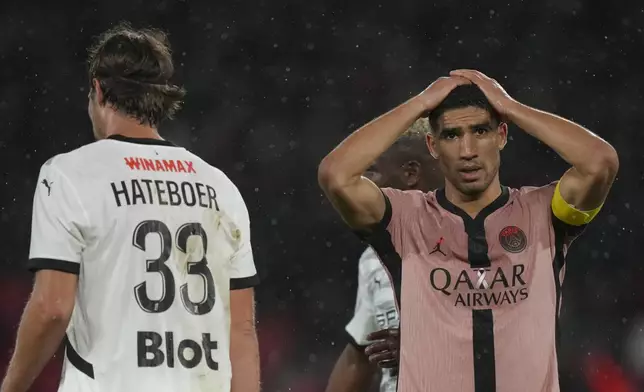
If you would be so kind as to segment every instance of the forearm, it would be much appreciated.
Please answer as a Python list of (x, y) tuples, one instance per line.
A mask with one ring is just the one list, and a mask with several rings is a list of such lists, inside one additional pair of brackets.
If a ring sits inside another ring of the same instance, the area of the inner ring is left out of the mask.
[(17, 335), (16, 347), (0, 391), (5, 392), (23, 392), (28, 390), (31, 385), (57, 350), (63, 338), (69, 321), (69, 317), (52, 315), (36, 304), (31, 301), (27, 304)]
[(376, 159), (381, 155), (420, 117), (424, 110), (424, 106), (417, 97), (411, 99), (387, 113), (370, 122), (354, 132), (324, 158), (320, 166), (320, 175), (332, 173), (335, 180), (346, 181), (357, 180)]
[(607, 142), (583, 127), (573, 122), (552, 114), (535, 109), (516, 102), (510, 110), (508, 116), (513, 123), (554, 150), (568, 163), (582, 174), (590, 174), (602, 169), (608, 159), (612, 159), (615, 154), (615, 150)]
[(364, 353), (360, 352), (353, 346), (347, 346), (336, 363), (332, 372), (325, 392), (363, 392), (367, 391), (371, 384), (375, 373), (374, 367), (369, 363)]
[(246, 331), (233, 331), (231, 334), (231, 347), (230, 351), (232, 370), (232, 377), (231, 392), (260, 392), (260, 366), (258, 342), (256, 330), (253, 328)]

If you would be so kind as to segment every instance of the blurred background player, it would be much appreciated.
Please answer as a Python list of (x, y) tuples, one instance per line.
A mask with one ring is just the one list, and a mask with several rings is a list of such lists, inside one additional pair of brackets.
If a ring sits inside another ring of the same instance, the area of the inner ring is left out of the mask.
[[(397, 352), (399, 318), (396, 307), (394, 290), (388, 274), (374, 250), (369, 246), (361, 256), (359, 262), (358, 287), (354, 316), (346, 327), (349, 341), (337, 362), (329, 379), (326, 392), (367, 392), (376, 374), (382, 374), (380, 385), (380, 392), (395, 392), (397, 379), (395, 375), (398, 367)], [(419, 119), (395, 142), (393, 146), (371, 165), (364, 175), (380, 187), (391, 187), (404, 190), (416, 189), (426, 192), (442, 185), (442, 175), (427, 150), (425, 137), (429, 130), (428, 119)], [(372, 351), (370, 354), (364, 353), (367, 348)]]
[[(354, 132), (323, 160), (319, 168), (320, 185), (348, 225), (370, 241), (389, 269), (400, 263), (404, 270), (401, 294), (401, 342), (399, 392), (462, 391), (498, 391), (559, 392), (558, 357), (559, 337), (558, 316), (561, 305), (561, 290), (568, 247), (600, 210), (613, 183), (618, 167), (618, 157), (612, 146), (583, 127), (557, 116), (531, 108), (514, 100), (496, 81), (477, 71), (457, 70), (433, 83), (422, 93)], [(428, 114), (432, 132), (427, 136), (429, 152), (438, 161), (445, 178), (445, 188), (429, 193), (380, 188), (361, 176), (369, 164), (388, 149), (411, 123)], [(558, 182), (541, 187), (506, 188), (499, 181), (500, 151), (506, 146), (508, 127), (501, 119), (510, 121), (557, 152), (571, 167)]]
[(89, 114), (97, 142), (49, 159), (42, 167), (35, 194), (29, 268), (35, 272), (35, 283), (20, 324), (15, 350), (1, 392), (25, 392), (65, 338), (66, 357), (59, 391), (227, 391), (244, 392), (259, 391), (258, 345), (255, 331), (253, 290), (257, 277), (251, 248), (249, 215), (240, 193), (227, 176), (188, 151), (161, 138), (156, 130), (160, 123), (176, 114), (184, 95), (183, 89), (169, 83), (174, 70), (166, 35), (155, 29), (133, 29), (124, 23), (104, 33), (89, 53)]

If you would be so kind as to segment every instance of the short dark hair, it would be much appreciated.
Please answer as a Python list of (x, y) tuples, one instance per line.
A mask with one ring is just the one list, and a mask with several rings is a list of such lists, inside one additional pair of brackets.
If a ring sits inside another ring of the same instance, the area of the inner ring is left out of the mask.
[(169, 79), (173, 76), (174, 70), (169, 42), (165, 33), (157, 29), (134, 29), (125, 21), (99, 35), (96, 43), (88, 49), (89, 55), (88, 62), (89, 68), (88, 73), (90, 85), (90, 93), (95, 93), (92, 80), (97, 79), (103, 93), (102, 105), (108, 103), (118, 111), (137, 120), (142, 124), (157, 127), (164, 119), (172, 119), (181, 106), (185, 93), (183, 88), (169, 83)]
[(489, 102), (484, 94), (476, 84), (466, 84), (455, 87), (437, 107), (429, 113), (429, 122), (432, 130), (435, 131), (438, 129), (438, 123), (440, 118), (446, 111), (468, 107), (477, 107), (485, 110), (489, 113), (492, 120), (497, 124), (501, 122), (501, 118), (499, 114)]

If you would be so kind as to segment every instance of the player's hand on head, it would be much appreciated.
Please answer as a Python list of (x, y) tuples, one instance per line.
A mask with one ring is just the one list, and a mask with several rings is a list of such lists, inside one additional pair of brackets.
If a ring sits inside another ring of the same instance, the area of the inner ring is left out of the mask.
[(425, 111), (430, 111), (435, 109), (447, 96), (456, 86), (467, 84), (471, 84), (471, 81), (466, 78), (458, 76), (451, 76), (447, 77), (441, 77), (436, 80), (426, 88), (423, 92), (418, 95), (418, 98), (423, 104)]
[(365, 354), (367, 355), (370, 362), (382, 368), (397, 369), (399, 364), (400, 338), (399, 329), (395, 328), (381, 330), (367, 335), (367, 339), (372, 342), (365, 350)]
[(479, 71), (467, 69), (451, 70), (450, 75), (454, 77), (461, 77), (467, 79), (479, 87), (490, 103), (502, 117), (507, 118), (513, 105), (517, 103), (517, 101), (513, 99), (495, 79), (491, 78)]

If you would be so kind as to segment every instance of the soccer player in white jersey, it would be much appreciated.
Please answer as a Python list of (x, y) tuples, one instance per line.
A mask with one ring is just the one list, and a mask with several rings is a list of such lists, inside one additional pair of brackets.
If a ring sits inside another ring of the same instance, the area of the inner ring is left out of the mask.
[(59, 392), (168, 392), (172, 391), (259, 392), (258, 342), (255, 329), (253, 287), (258, 281), (251, 248), (249, 216), (240, 192), (224, 173), (184, 149), (159, 137), (157, 125), (177, 111), (185, 91), (169, 82), (174, 69), (166, 36), (153, 28), (137, 30), (123, 24), (104, 33), (89, 53), (90, 92), (88, 109), (97, 141), (68, 153), (55, 156), (42, 166), (35, 194), (29, 268), (36, 273), (34, 287), (20, 324), (14, 354), (2, 386), (2, 392), (26, 392), (64, 339), (66, 352)]
[[(334, 368), (325, 392), (364, 392), (368, 391), (374, 377), (380, 374), (380, 392), (395, 392), (397, 384), (397, 351), (399, 318), (395, 298), (395, 291), (400, 283), (399, 264), (387, 265), (394, 276), (390, 277), (383, 265), (388, 260), (381, 260), (372, 248), (368, 247), (361, 256), (359, 262), (358, 287), (354, 316), (346, 327), (349, 341)], [(417, 189), (427, 192), (442, 185), (441, 173), (426, 153), (425, 135), (429, 126), (427, 119), (420, 119), (382, 156), (364, 174), (381, 187), (391, 187), (404, 190)]]

